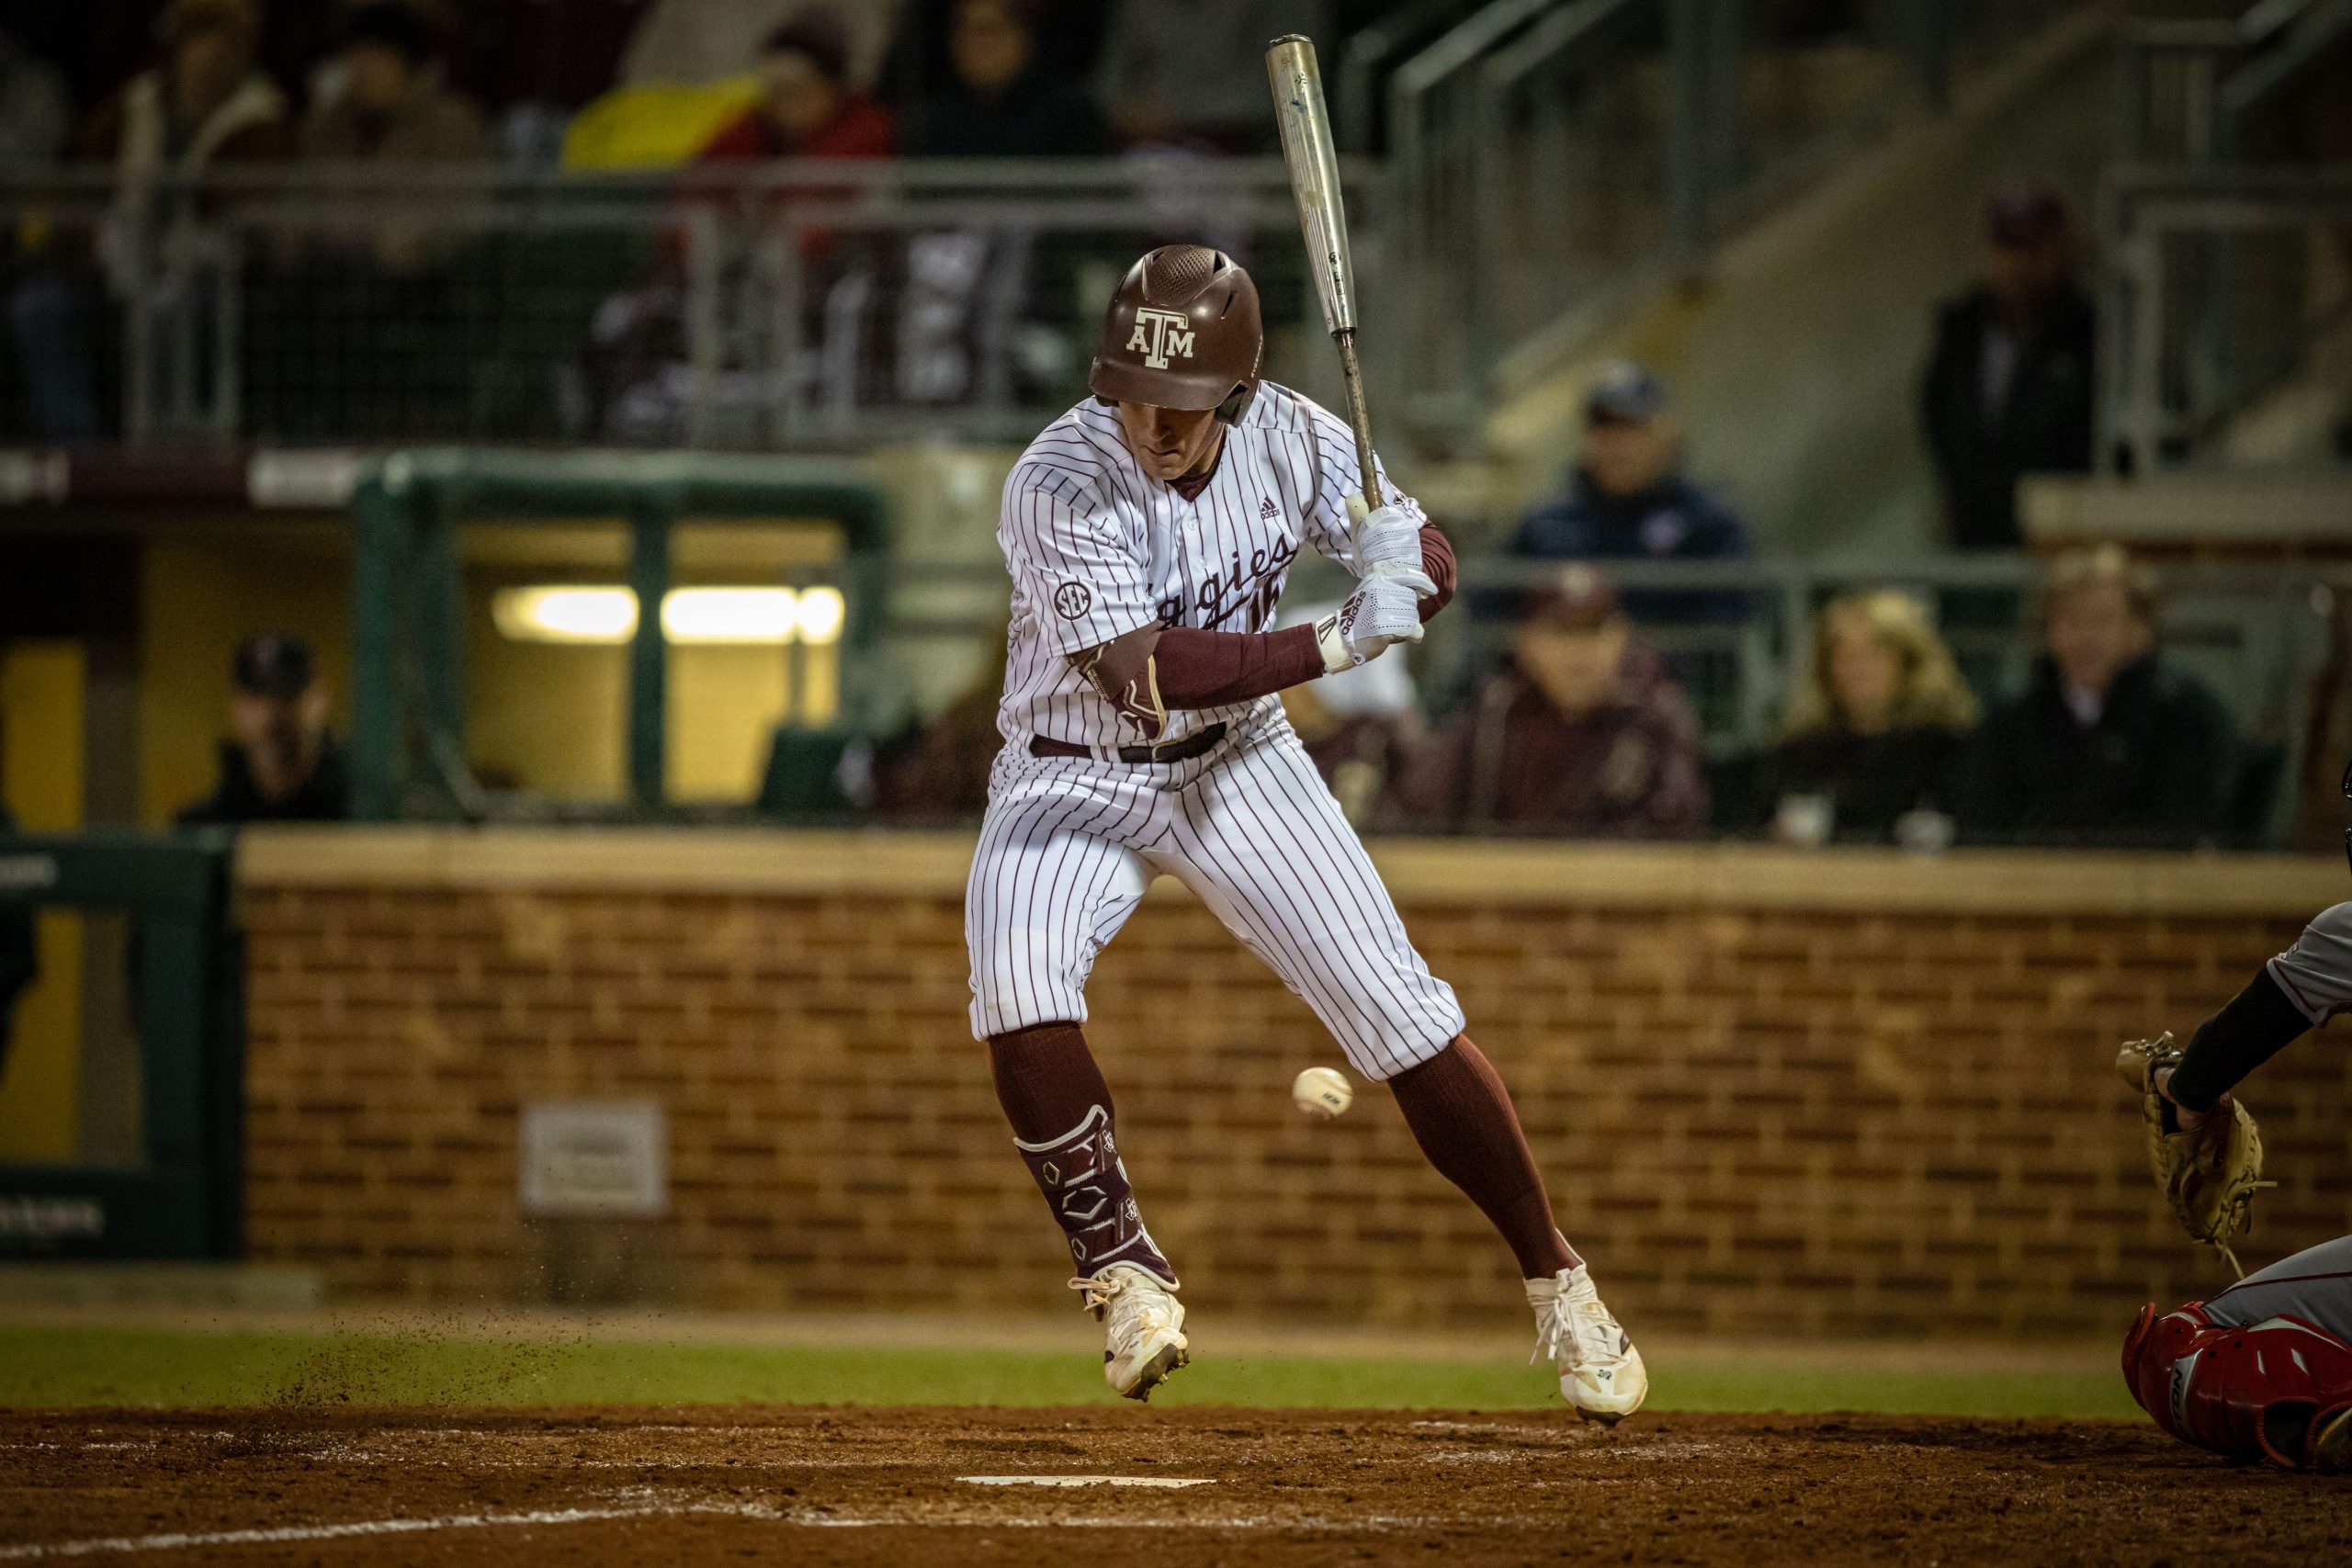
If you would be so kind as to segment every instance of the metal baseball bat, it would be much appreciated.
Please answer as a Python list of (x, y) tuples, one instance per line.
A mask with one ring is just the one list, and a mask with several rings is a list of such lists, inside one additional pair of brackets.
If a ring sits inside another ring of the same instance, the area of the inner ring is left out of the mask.
[(1376, 475), (1368, 410), (1354, 342), (1357, 324), (1356, 293), (1333, 137), (1313, 42), (1304, 36), (1289, 35), (1270, 43), (1266, 61), (1286, 166), (1310, 265), (1328, 327), (1339, 351), (1361, 474), (1361, 494), (1367, 510), (1384, 504)]

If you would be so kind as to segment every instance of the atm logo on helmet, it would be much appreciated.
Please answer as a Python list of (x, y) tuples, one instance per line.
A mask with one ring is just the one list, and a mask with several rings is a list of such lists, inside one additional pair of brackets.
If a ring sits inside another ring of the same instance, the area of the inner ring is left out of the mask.
[(1126, 346), (1128, 352), (1141, 352), (1147, 368), (1168, 369), (1171, 355), (1191, 359), (1194, 352), (1194, 334), (1184, 313), (1148, 308), (1137, 309), (1134, 327)]

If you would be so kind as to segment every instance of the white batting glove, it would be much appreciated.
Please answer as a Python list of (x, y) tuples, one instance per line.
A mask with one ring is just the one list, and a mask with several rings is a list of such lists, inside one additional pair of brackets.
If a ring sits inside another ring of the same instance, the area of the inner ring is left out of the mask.
[(1387, 578), (1409, 583), (1417, 594), (1426, 596), (1436, 592), (1435, 582), (1425, 573), (1419, 534), (1420, 524), (1412, 516), (1396, 506), (1384, 506), (1369, 513), (1355, 525), (1352, 535), (1356, 570), (1360, 579)]
[(1327, 672), (1336, 673), (1371, 660), (1395, 643), (1420, 641), (1423, 629), (1419, 612), (1419, 595), (1412, 586), (1401, 578), (1374, 577), (1364, 580), (1339, 611), (1316, 623), (1317, 641), (1323, 654)]

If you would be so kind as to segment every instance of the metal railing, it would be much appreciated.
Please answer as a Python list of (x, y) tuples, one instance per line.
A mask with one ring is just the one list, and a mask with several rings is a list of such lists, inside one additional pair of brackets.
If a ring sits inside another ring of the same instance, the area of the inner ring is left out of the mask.
[[(2109, 174), (2101, 223), (2108, 268), (2100, 385), (2103, 465), (2139, 471), (2193, 459), (2324, 455), (2329, 433), (2274, 430), (2250, 444), (2231, 436), (2260, 402), (2346, 351), (2336, 344), (2352, 306), (2336, 276), (2352, 239), (2345, 225), (2343, 172), (2314, 167), (2282, 128), (2293, 117), (2280, 114), (2314, 64), (2352, 36), (2352, 0), (2260, 0), (2234, 19), (2140, 21), (2120, 28), (2116, 145), (2119, 165)], [(2317, 423), (2352, 414), (2341, 397), (2335, 410), (2315, 409)]]
[[(804, 460), (616, 454), (557, 460), (446, 453), (390, 461), (356, 505), (363, 541), (354, 619), (359, 708), (375, 717), (354, 733), (355, 772), (390, 778), (406, 754), (411, 789), (375, 789), (369, 810), (527, 819), (665, 816), (707, 820), (854, 810), (838, 767), (861, 746), (908, 736), (944, 705), (956, 715), (958, 751), (994, 750), (983, 718), (994, 707), (1010, 595), (1003, 569), (991, 561), (921, 559), (866, 526), (848, 530), (844, 553), (797, 559), (778, 581), (801, 593), (837, 589), (845, 629), (828, 665), (840, 694), (822, 713), (754, 718), (761, 707), (690, 682), (682, 719), (736, 752), (770, 757), (760, 797), (664, 799), (665, 637), (642, 615), (627, 648), (628, 678), (610, 686), (622, 723), (586, 724), (575, 709), (581, 687), (556, 682), (582, 729), (626, 738), (629, 760), (607, 798), (576, 798), (576, 768), (552, 765), (565, 784), (545, 796), (523, 773), (487, 791), (467, 750), (458, 606), (486, 604), (494, 585), (525, 581), (511, 552), (472, 554), (455, 543), (464, 520), (619, 514), (628, 520), (627, 558), (571, 577), (632, 587), (639, 604), (662, 603), (673, 581), (753, 582), (739, 571), (672, 579), (662, 541), (670, 512), (839, 512), (870, 496), (853, 468)], [(1731, 769), (1776, 741), (1813, 665), (1818, 611), (1842, 592), (1893, 587), (1919, 598), (1987, 708), (2025, 688), (2039, 649), (2037, 601), (2044, 566), (2020, 555), (1609, 563), (1623, 604), (1693, 705), (1709, 758)], [(2214, 825), (2215, 839), (2249, 844), (2284, 841), (2309, 747), (2312, 695), (2327, 671), (2342, 679), (2333, 606), (2352, 586), (2352, 573), (2326, 565), (2264, 566), (2177, 562), (2156, 567), (2165, 658), (2203, 678), (2230, 708), (2261, 767), (2235, 820)], [(1464, 709), (1507, 653), (1522, 590), (1555, 576), (1560, 562), (1471, 554), (1461, 559), (1456, 606), (1432, 623), (1424, 645), (1398, 655), (1418, 676), (1419, 716), (1440, 724)], [(1312, 556), (1297, 563), (1283, 608), (1295, 617), (1353, 587), (1345, 569)], [(479, 769), (482, 779), (548, 761), (512, 753)], [(390, 527), (396, 478), (413, 515)], [(426, 721), (405, 741), (396, 708)], [(805, 493), (790, 501), (753, 492), (796, 485)], [(722, 725), (773, 726), (757, 734), (716, 729)], [(427, 498), (415, 482), (434, 476), (442, 489)], [(788, 667), (799, 651), (778, 645), (774, 656)]]
[[(0, 441), (261, 441), (382, 445), (422, 440), (782, 447), (900, 438), (1022, 439), (1080, 396), (1101, 310), (1127, 265), (1152, 243), (1201, 239), (1236, 252), (1257, 274), (1271, 325), (1269, 373), (1320, 388), (1329, 355), (1299, 351), (1295, 324), (1316, 318), (1281, 162), (1141, 156), (1108, 161), (794, 162), (635, 175), (514, 175), (495, 170), (316, 166), (230, 171), (128, 192), (99, 170), (0, 183), (0, 211), (19, 241), (0, 267), (8, 333), (0, 348)], [(1380, 308), (1383, 213), (1363, 167), (1347, 169), (1366, 305)]]
[(1462, 430), (1492, 392), (1621, 312), (1639, 290), (1697, 266), (1724, 230), (1796, 187), (1885, 124), (1910, 100), (1940, 109), (1954, 69), (2068, 8), (2053, 0), (1908, 0), (1884, 12), (1883, 23), (1809, 36), (1770, 33), (1737, 0), (1491, 0), (1396, 69), (1387, 85), (1386, 129), (1403, 226), (1398, 271), (1409, 283), (1417, 423), (1434, 434)]
[[(2039, 654), (2038, 603), (2045, 565), (2025, 556), (1972, 555), (1877, 558), (1772, 557), (1743, 561), (1609, 562), (1622, 601), (1694, 706), (1709, 757), (1725, 762), (1774, 742), (1811, 668), (1817, 612), (1838, 594), (1886, 587), (1910, 593), (1926, 605), (1964, 676), (1987, 708), (2025, 689)], [(2330, 656), (2333, 595), (2352, 592), (2352, 575), (2329, 568), (2180, 562), (2156, 565), (2161, 642), (2167, 661), (2196, 673), (2222, 698), (2272, 783), (2246, 798), (2247, 820), (2214, 827), (2215, 839), (2254, 845), (2284, 842), (2312, 738), (2305, 727), (2310, 693)], [(1424, 645), (1411, 652), (1424, 716), (1439, 723), (1461, 708), (1506, 654), (1520, 591), (1556, 576), (1560, 562), (1470, 555), (1460, 561), (1456, 605), (1431, 624)], [(908, 563), (891, 569), (895, 605), (926, 603), (931, 588), (967, 588), (973, 612), (956, 616), (894, 610), (885, 620), (877, 657), (887, 661), (948, 659), (1001, 639), (1003, 572), (993, 565)], [(1317, 558), (1301, 558), (1284, 601), (1289, 608), (1340, 600), (1352, 583), (1343, 570)], [(875, 674), (876, 690), (905, 689), (904, 671)]]
[[(2216, 455), (2288, 459), (2324, 457), (2334, 425), (2352, 418), (2352, 289), (2346, 263), (2352, 258), (2352, 167), (2204, 165), (2110, 170), (2102, 195), (2102, 229), (2106, 238), (2098, 398), (2101, 459), (2109, 471), (2146, 472)], [(2267, 395), (2301, 382), (2311, 407), (2257, 443), (2239, 439), (2233, 453), (2233, 428)]]
[(2209, 162), (2243, 155), (2254, 120), (2352, 28), (2352, 0), (2259, 0), (2236, 18), (2132, 21), (2120, 28), (2116, 147), (2119, 157), (2131, 163)]

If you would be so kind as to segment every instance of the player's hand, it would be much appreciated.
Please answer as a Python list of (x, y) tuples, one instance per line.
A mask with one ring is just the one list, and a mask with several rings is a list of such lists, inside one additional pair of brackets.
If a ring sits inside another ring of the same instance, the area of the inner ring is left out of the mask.
[[(2175, 1071), (2170, 1066), (2157, 1068), (2152, 1076), (2154, 1088), (2173, 1108), (2174, 1117), (2184, 1134), (2196, 1134), (2214, 1111), (2222, 1112), (2225, 1121), (2228, 1113), (2226, 1104), (2218, 1104), (2207, 1111), (2199, 1111), (2180, 1105), (2171, 1093), (2170, 1085)], [(2228, 1097), (2224, 1095), (2222, 1100), (2226, 1101)]]
[(1366, 662), (1397, 642), (1419, 642), (1422, 634), (1417, 590), (1403, 578), (1384, 576), (1367, 578), (1337, 613), (1317, 623), (1317, 640), (1324, 653), (1327, 671), (1337, 672)]
[(1355, 527), (1352, 534), (1356, 570), (1360, 579), (1369, 581), (1382, 577), (1409, 583), (1417, 595), (1426, 596), (1434, 593), (1437, 586), (1425, 570), (1418, 521), (1400, 508), (1385, 505), (1367, 514)]

